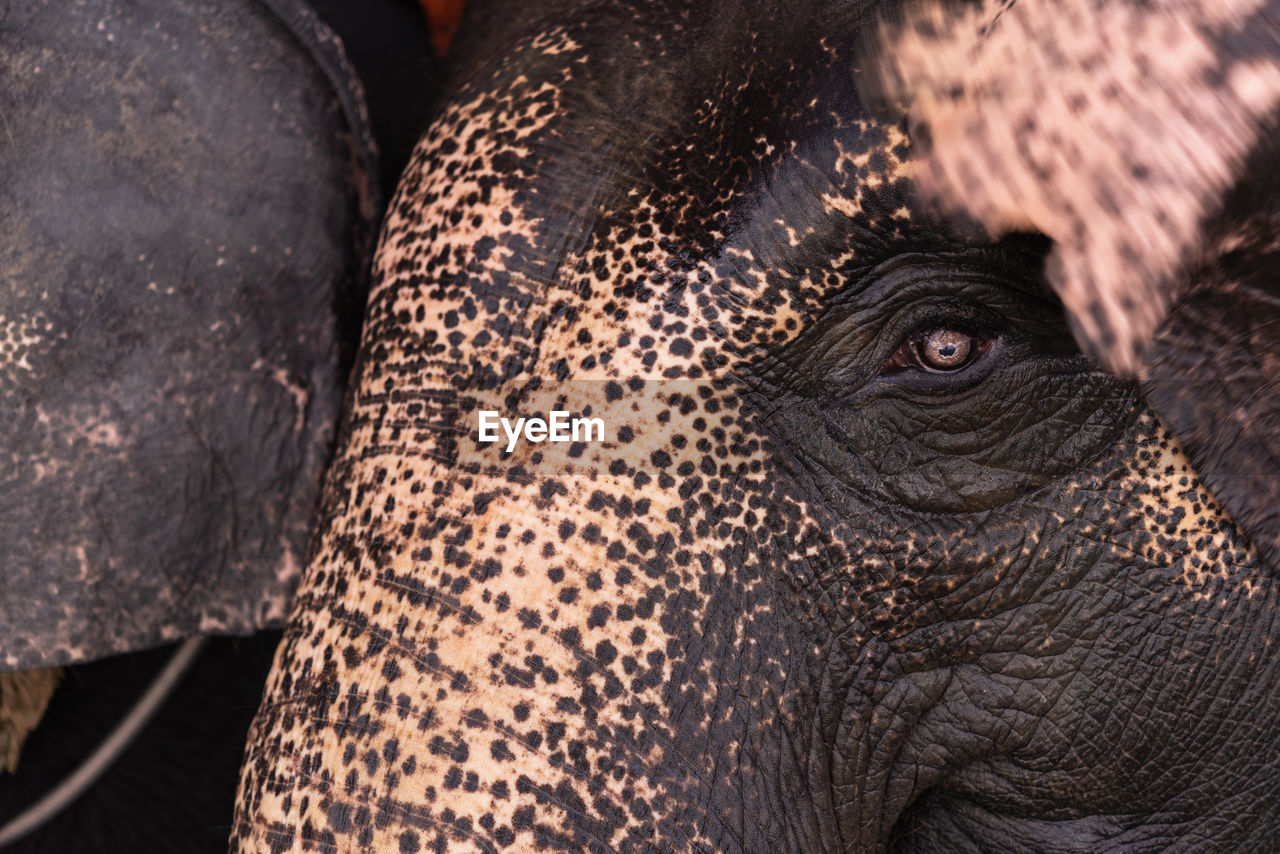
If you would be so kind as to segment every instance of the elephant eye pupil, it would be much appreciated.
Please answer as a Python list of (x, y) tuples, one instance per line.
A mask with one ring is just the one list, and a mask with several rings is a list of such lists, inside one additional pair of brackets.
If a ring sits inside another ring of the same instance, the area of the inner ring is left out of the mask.
[(920, 364), (928, 370), (939, 372), (949, 372), (958, 370), (966, 366), (984, 350), (989, 341), (976, 339), (973, 335), (953, 329), (937, 329), (926, 334), (916, 341), (915, 346), (916, 354)]

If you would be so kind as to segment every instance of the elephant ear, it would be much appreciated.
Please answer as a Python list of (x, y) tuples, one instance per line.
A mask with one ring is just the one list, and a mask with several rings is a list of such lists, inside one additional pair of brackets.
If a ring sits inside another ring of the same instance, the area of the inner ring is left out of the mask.
[(918, 173), (922, 192), (993, 236), (1012, 230), (1038, 230), (1055, 241), (1045, 273), (1064, 305), (1081, 347), (1116, 373), (1142, 379), (1149, 401), (1178, 435), (1201, 475), (1252, 538), (1271, 567), (1280, 566), (1280, 149), (1280, 0), (1008, 0), (988, 5), (919, 5), (882, 32), (869, 80), (872, 95), (907, 103), (916, 137), (924, 141)]
[(371, 242), (377, 203), (360, 87), (343, 61), (340, 45), (298, 0), (91, 0), (85, 3), (23, 3), (7, 6), (0, 32), (0, 113), (5, 116), (0, 167), (0, 540), (0, 671), (41, 668), (78, 662), (200, 633), (244, 633), (282, 622), (297, 577), (340, 402), (345, 334), (335, 309), (362, 303), (359, 278)]

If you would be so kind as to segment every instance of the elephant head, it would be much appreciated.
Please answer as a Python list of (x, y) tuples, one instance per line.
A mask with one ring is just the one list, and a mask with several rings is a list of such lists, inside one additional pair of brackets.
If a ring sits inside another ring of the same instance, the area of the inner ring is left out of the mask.
[[(946, 224), (911, 193), (914, 168), (901, 116), (868, 110), (855, 91), (872, 3), (736, 1), (707, 10), (692, 2), (481, 3), (469, 10), (451, 95), (403, 177), (384, 226), (354, 383), (310, 556), (246, 755), (231, 846), (238, 851), (1086, 851), (1190, 845), (1233, 850), (1264, 844), (1280, 822), (1279, 652), (1271, 642), (1280, 591), (1244, 531), (1221, 506), (1137, 383), (1110, 375), (1080, 351), (1044, 272), (1049, 240), (1017, 232), (996, 240)], [(602, 422), (603, 442), (481, 442), (482, 412), (514, 418), (556, 410)]]

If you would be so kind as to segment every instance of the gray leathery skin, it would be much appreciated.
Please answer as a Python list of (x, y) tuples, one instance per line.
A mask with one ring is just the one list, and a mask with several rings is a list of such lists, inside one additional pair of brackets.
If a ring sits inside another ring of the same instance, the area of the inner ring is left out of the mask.
[(99, 0), (81, 4), (33, 2), (10, 5), (0, 27), (0, 113), (5, 117), (0, 182), (0, 418), (0, 668), (21, 669), (77, 662), (201, 632), (243, 633), (280, 622), (300, 565), (320, 475), (328, 454), (342, 386), (334, 308), (355, 290), (375, 200), (367, 178), (372, 154), (360, 116), (343, 109), (360, 91), (338, 93), (306, 44), (270, 8), (255, 2), (122, 3)]

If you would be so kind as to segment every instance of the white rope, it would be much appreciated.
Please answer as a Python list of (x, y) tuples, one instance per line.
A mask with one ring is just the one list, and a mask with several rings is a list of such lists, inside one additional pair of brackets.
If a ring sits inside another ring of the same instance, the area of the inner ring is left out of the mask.
[(39, 800), (0, 828), (0, 849), (8, 845), (44, 824), (82, 795), (121, 755), (162, 705), (204, 646), (206, 637), (194, 637), (188, 639), (177, 649), (140, 699), (94, 752), (72, 773)]

